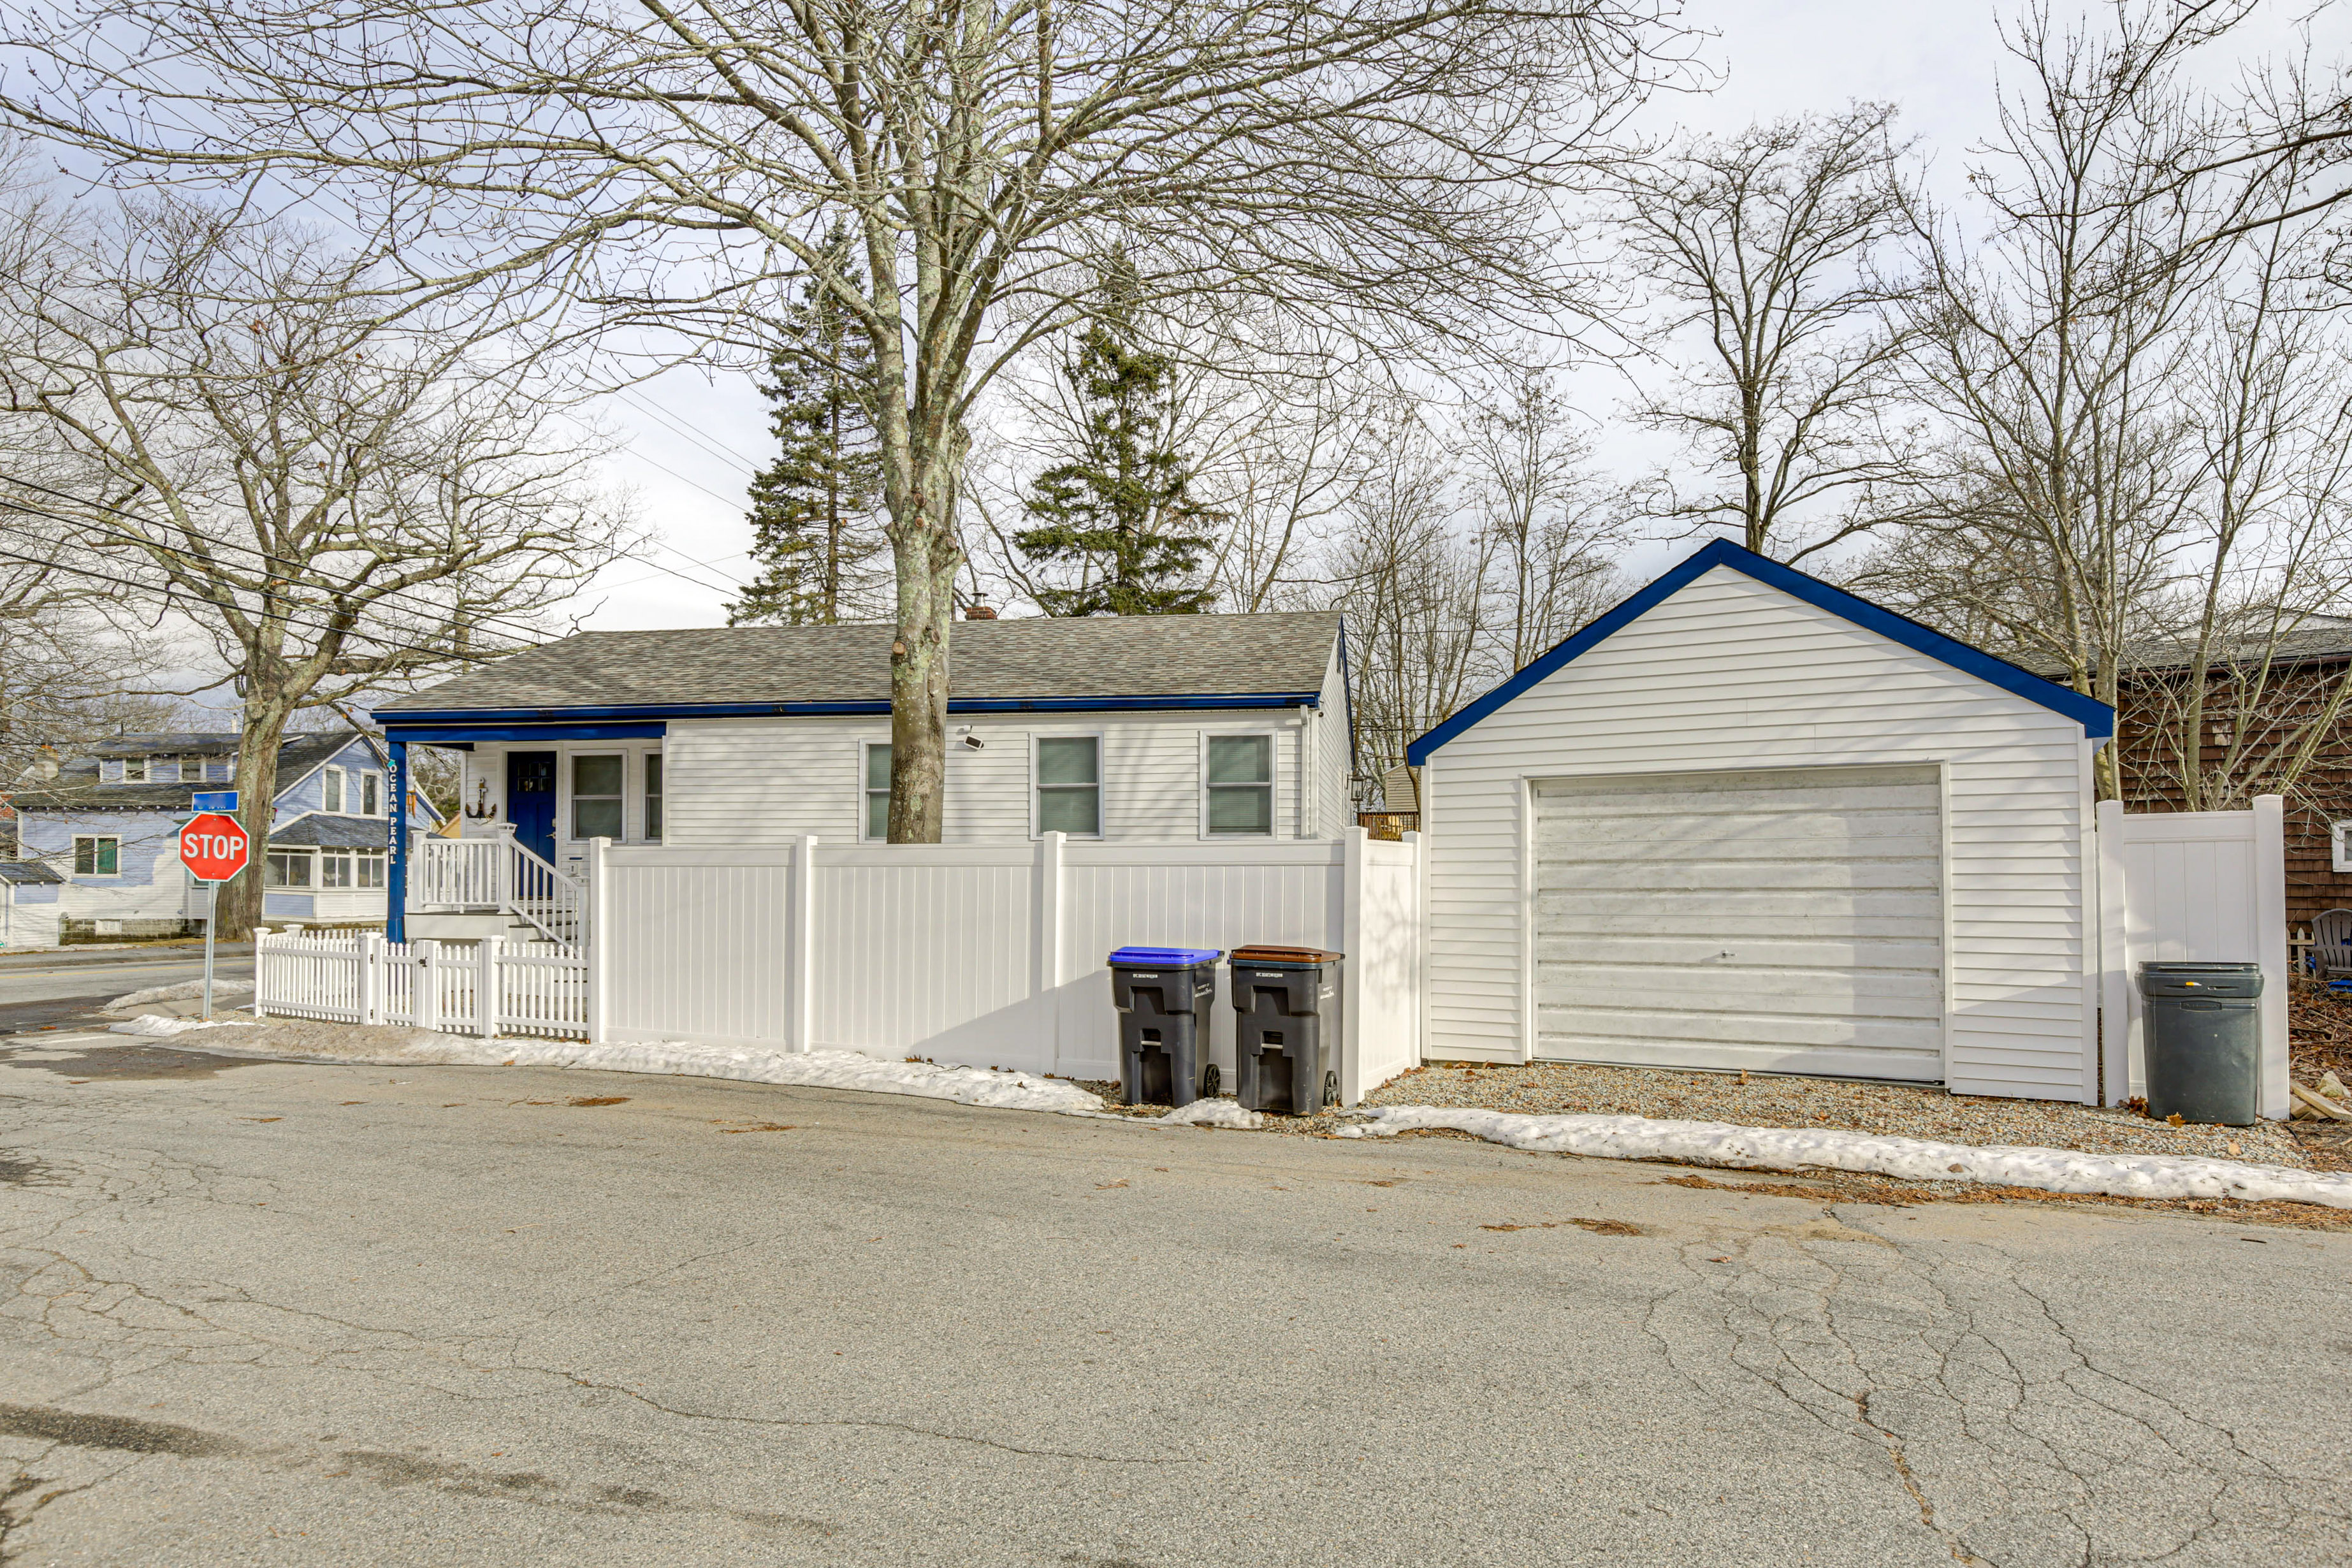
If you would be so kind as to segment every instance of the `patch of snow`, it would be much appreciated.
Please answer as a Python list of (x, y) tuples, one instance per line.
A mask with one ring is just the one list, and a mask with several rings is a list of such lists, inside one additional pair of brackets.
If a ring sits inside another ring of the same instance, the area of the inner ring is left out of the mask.
[(157, 1037), (173, 1036), (193, 1030), (226, 1026), (254, 1026), (257, 1021), (249, 1017), (207, 1019), (170, 1017), (159, 1015), (144, 1015), (131, 1020), (109, 1026), (110, 1032), (141, 1037)]
[[(119, 997), (105, 1005), (104, 1010), (116, 1010), (142, 1004), (170, 1001), (198, 1000), (203, 996), (203, 983), (200, 979), (142, 990)], [(252, 982), (223, 979), (216, 979), (214, 985), (215, 997), (250, 994), (254, 989)]]
[(1621, 1159), (1680, 1160), (1723, 1167), (1786, 1170), (1821, 1168), (1933, 1181), (1966, 1181), (2136, 1198), (2222, 1198), (2291, 1201), (2352, 1209), (2352, 1176), (2190, 1156), (2111, 1155), (2026, 1146), (1972, 1146), (1842, 1131), (1776, 1129), (1618, 1115), (1529, 1115), (1465, 1108), (1398, 1106), (1364, 1109), (1368, 1122), (1339, 1129), (1340, 1137), (1387, 1136), (1414, 1129), (1450, 1129), (1522, 1150)]
[(545, 1039), (490, 1039), (411, 1032), (383, 1055), (393, 1059), (448, 1065), (525, 1066), (705, 1078), (907, 1095), (978, 1106), (1067, 1113), (1100, 1113), (1100, 1097), (1072, 1083), (1020, 1073), (915, 1062), (880, 1060), (852, 1052), (824, 1050), (797, 1053), (672, 1041), (591, 1045), (583, 1042)]
[(1173, 1109), (1155, 1120), (1159, 1122), (1258, 1131), (1265, 1123), (1262, 1113), (1243, 1109), (1232, 1099), (1198, 1099), (1185, 1106)]

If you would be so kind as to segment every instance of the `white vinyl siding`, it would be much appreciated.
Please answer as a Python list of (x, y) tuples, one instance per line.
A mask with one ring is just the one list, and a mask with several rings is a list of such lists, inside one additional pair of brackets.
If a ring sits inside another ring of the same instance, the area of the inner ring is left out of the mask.
[(1963, 1093), (2082, 1099), (2095, 1097), (2093, 996), (2084, 918), (2091, 751), (2077, 722), (1731, 570), (1716, 568), (1433, 753), (1423, 776), (1425, 830), (1429, 832), (1429, 1057), (1513, 1060), (1532, 1054), (1528, 837), (1535, 784), (1567, 778), (1835, 765), (1943, 765), (1946, 776), (1948, 1086)]
[[(1254, 731), (1275, 735), (1276, 839), (1295, 837), (1297, 824), (1318, 815), (1299, 805), (1300, 759), (1306, 733), (1296, 709), (1270, 710), (1177, 710), (1091, 716), (956, 717), (949, 728), (943, 836), (947, 843), (1022, 842), (1032, 837), (1032, 738), (1093, 735), (1101, 737), (1102, 838), (1107, 842), (1200, 842), (1202, 733)], [(863, 746), (888, 742), (888, 722), (876, 719), (679, 720), (670, 721), (665, 742), (666, 844), (676, 847), (789, 843), (806, 834), (834, 844), (862, 841)], [(1349, 817), (1308, 837), (1335, 837)], [(977, 750), (963, 743), (966, 733), (983, 742)]]
[(1828, 1074), (1933, 1082), (1944, 1078), (1940, 782), (1935, 766), (1888, 768), (1811, 768), (1608, 778), (1536, 786), (1535, 995), (1538, 1057), (1621, 1064)]

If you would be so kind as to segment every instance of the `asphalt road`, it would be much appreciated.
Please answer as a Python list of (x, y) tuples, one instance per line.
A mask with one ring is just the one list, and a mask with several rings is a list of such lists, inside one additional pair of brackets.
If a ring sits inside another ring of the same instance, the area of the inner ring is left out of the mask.
[(825, 1091), (551, 1070), (278, 1065), (55, 1036), (0, 1054), (0, 1471), (10, 1564), (2274, 1564), (2352, 1561), (2352, 1496), (2341, 1393), (2352, 1366), (2352, 1236), (2048, 1205), (1852, 1206), (1667, 1184), (1671, 1168), (1532, 1156), (1449, 1138), (1353, 1142), (1141, 1127)]
[[(203, 944), (197, 942), (150, 948), (120, 949), (103, 948), (36, 951), (0, 956), (0, 1036), (36, 1032), (85, 1018), (106, 1002), (134, 992), (203, 977)], [(223, 945), (215, 958), (215, 978), (252, 979), (253, 964), (250, 942)]]

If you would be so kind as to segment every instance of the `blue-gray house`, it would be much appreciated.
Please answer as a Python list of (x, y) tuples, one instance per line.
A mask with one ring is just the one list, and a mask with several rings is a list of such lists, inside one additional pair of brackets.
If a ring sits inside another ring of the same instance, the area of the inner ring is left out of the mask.
[[(230, 732), (166, 732), (121, 735), (63, 764), (55, 780), (6, 797), (16, 821), (16, 858), (0, 883), (0, 943), (13, 949), (102, 938), (192, 934), (202, 930), (205, 895), (178, 862), (177, 833), (194, 814), (194, 794), (231, 788), (239, 736)], [(384, 923), (394, 778), (388, 754), (379, 738), (347, 728), (288, 737), (279, 747), (272, 829), (267, 849), (249, 872), (265, 879), (265, 919), (349, 927)], [(428, 805), (411, 797), (411, 825), (426, 833), (439, 822)]]

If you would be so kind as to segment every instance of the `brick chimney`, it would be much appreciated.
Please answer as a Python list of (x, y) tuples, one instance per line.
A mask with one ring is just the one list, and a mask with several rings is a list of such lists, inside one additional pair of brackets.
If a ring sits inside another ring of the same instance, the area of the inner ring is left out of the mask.
[(992, 620), (997, 618), (997, 610), (983, 604), (975, 603), (967, 606), (964, 613), (966, 621), (977, 621)]

